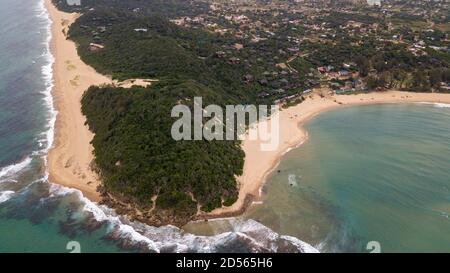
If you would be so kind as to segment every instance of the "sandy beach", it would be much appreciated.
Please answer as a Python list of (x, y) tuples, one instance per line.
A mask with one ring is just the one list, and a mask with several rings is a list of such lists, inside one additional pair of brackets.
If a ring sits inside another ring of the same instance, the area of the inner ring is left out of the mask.
[(304, 143), (308, 138), (308, 134), (302, 127), (303, 124), (318, 114), (329, 110), (352, 105), (377, 104), (386, 103), (415, 103), (419, 102), (442, 103), (450, 103), (450, 94), (426, 93), (417, 93), (394, 91), (352, 95), (339, 95), (329, 96), (322, 98), (318, 95), (311, 95), (302, 103), (281, 111), (279, 117), (279, 144), (276, 150), (270, 151), (261, 151), (261, 140), (243, 140), (242, 147), (246, 155), (245, 159), (243, 175), (237, 178), (240, 188), (238, 201), (229, 207), (218, 208), (207, 214), (201, 216), (200, 218), (215, 218), (236, 216), (243, 213), (248, 206), (260, 199), (260, 190), (269, 174), (276, 169), (283, 155), (292, 149), (297, 147)]
[[(91, 67), (82, 62), (77, 53), (75, 42), (67, 40), (65, 34), (70, 24), (74, 22), (79, 15), (60, 12), (51, 4), (51, 0), (44, 0), (53, 23), (52, 30), (51, 50), (55, 58), (54, 69), (54, 82), (55, 86), (52, 92), (55, 100), (55, 106), (58, 112), (55, 134), (55, 143), (49, 154), (49, 165), (50, 181), (62, 185), (81, 190), (85, 196), (94, 201), (99, 201), (100, 197), (96, 190), (100, 183), (99, 176), (90, 168), (93, 160), (93, 148), (90, 143), (94, 136), (85, 125), (85, 118), (82, 114), (80, 101), (83, 93), (89, 86), (113, 82), (109, 77), (99, 74)], [(382, 103), (412, 103), (419, 102), (450, 103), (450, 94), (422, 93), (414, 93), (394, 91), (354, 95), (340, 95), (321, 97), (317, 95), (311, 95), (301, 104), (280, 111), (279, 144), (276, 150), (270, 151), (261, 151), (261, 140), (243, 140), (242, 147), (246, 155), (243, 175), (237, 178), (240, 190), (238, 201), (231, 206), (217, 209), (209, 213), (197, 215), (199, 219), (235, 216), (244, 212), (248, 205), (260, 198), (260, 189), (264, 183), (268, 174), (275, 169), (283, 155), (291, 149), (300, 145), (307, 140), (308, 134), (302, 129), (302, 125), (317, 114), (332, 109), (354, 105)]]
[(55, 129), (55, 138), (54, 147), (50, 150), (48, 158), (49, 178), (51, 182), (81, 190), (86, 197), (94, 201), (99, 201), (100, 197), (96, 190), (101, 181), (91, 167), (93, 159), (93, 147), (89, 144), (94, 136), (85, 125), (85, 118), (81, 112), (81, 98), (84, 92), (89, 86), (111, 83), (111, 79), (98, 73), (91, 67), (82, 62), (77, 53), (75, 42), (67, 40), (65, 35), (70, 24), (74, 22), (79, 15), (74, 13), (70, 14), (58, 11), (49, 0), (45, 0), (45, 4), (48, 10), (52, 23), (51, 51), (55, 58), (55, 62), (53, 67), (54, 83), (53, 94), (55, 103), (55, 107), (58, 112)]

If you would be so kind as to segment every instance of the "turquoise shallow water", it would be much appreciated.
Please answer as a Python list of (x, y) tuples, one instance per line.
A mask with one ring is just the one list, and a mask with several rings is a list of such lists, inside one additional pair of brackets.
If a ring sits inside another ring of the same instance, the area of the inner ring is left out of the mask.
[(299, 237), (324, 251), (353, 252), (366, 252), (367, 242), (377, 241), (384, 252), (450, 252), (450, 108), (434, 105), (373, 105), (352, 107), (325, 113), (312, 120), (306, 127), (310, 135), (309, 141), (286, 155), (278, 168), (279, 172), (272, 174), (264, 188), (264, 203), (251, 209), (245, 217), (257, 220), (279, 232)]

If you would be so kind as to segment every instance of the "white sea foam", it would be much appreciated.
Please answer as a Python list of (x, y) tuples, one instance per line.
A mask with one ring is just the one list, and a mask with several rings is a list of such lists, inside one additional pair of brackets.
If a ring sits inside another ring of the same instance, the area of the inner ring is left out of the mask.
[(0, 178), (7, 177), (12, 175), (26, 168), (30, 164), (32, 160), (31, 157), (28, 157), (18, 163), (4, 167), (5, 168), (0, 169)]
[(440, 212), (440, 214), (441, 216), (446, 218), (449, 219), (450, 219), (450, 215), (446, 212)]
[(44, 100), (44, 105), (48, 111), (48, 115), (47, 118), (48, 122), (47, 126), (44, 131), (41, 135), (41, 139), (38, 140), (38, 145), (42, 149), (34, 154), (38, 155), (43, 155), (46, 165), (47, 153), (51, 148), (53, 144), (54, 138), (54, 129), (56, 120), (57, 112), (54, 108), (54, 103), (52, 93), (51, 93), (54, 86), (53, 77), (53, 71), (54, 57), (51, 52), (50, 48), (50, 44), (52, 37), (51, 32), (51, 28), (52, 22), (49, 16), (47, 9), (45, 8), (44, 1), (40, 1), (37, 8), (38, 17), (45, 21), (44, 29), (46, 33), (45, 49), (41, 57), (45, 59), (45, 64), (41, 69), (42, 76), (45, 83), (45, 89), (40, 92), (44, 95), (43, 102)]
[(288, 181), (289, 185), (293, 187), (297, 187), (298, 186), (297, 175), (295, 174), (289, 174), (288, 177)]
[(438, 108), (450, 108), (450, 104), (440, 103), (434, 103), (434, 106)]
[(233, 218), (227, 220), (231, 227), (231, 231), (212, 236), (199, 236), (184, 232), (182, 229), (169, 225), (158, 227), (149, 226), (138, 222), (131, 222), (125, 217), (119, 217), (114, 210), (103, 205), (99, 205), (85, 198), (79, 190), (67, 188), (63, 186), (52, 184), (50, 187), (50, 198), (74, 194), (80, 200), (81, 210), (90, 213), (96, 221), (107, 223), (109, 231), (107, 235), (113, 239), (119, 240), (145, 247), (148, 251), (157, 252), (203, 252), (207, 253), (212, 252), (227, 251), (227, 247), (231, 247), (236, 243), (244, 244), (248, 249), (255, 252), (280, 251), (315, 252), (319, 252), (314, 247), (294, 237), (280, 235), (261, 224), (253, 220), (244, 220)]
[(14, 194), (16, 192), (12, 191), (2, 191), (4, 192), (0, 192), (0, 203), (3, 203), (10, 199)]
[(420, 102), (420, 104), (424, 104), (431, 105), (437, 108), (450, 108), (450, 104), (442, 103), (436, 103), (424, 102)]

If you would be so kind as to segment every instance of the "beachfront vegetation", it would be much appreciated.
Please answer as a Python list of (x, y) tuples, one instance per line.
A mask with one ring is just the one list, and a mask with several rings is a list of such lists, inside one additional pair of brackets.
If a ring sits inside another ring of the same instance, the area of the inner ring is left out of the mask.
[(171, 136), (171, 128), (176, 118), (171, 117), (172, 107), (180, 103), (193, 107), (191, 98), (202, 95), (204, 103), (216, 103), (224, 101), (220, 95), (203, 85), (190, 80), (186, 81), (173, 81), (155, 84), (148, 88), (135, 87), (130, 89), (117, 88), (110, 86), (89, 88), (82, 100), (82, 109), (87, 118), (89, 127), (95, 134), (93, 141), (96, 165), (100, 168), (105, 189), (110, 193), (138, 204), (142, 207), (152, 207), (151, 197), (157, 196), (156, 205), (157, 209), (172, 210), (177, 214), (186, 214), (191, 215), (197, 213), (197, 203), (203, 211), (208, 211), (226, 204), (232, 204), (237, 198), (238, 190), (234, 176), (242, 174), (244, 156), (238, 141), (174, 141)]

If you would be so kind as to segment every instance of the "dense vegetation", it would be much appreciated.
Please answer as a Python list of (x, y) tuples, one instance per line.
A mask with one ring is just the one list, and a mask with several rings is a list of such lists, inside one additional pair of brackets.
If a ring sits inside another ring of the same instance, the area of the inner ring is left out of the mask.
[(209, 211), (220, 206), (234, 204), (238, 192), (234, 176), (242, 174), (243, 162), (243, 154), (238, 141), (174, 141), (171, 136), (171, 127), (176, 119), (171, 117), (171, 108), (179, 102), (192, 107), (191, 97), (202, 96), (205, 103), (219, 102), (224, 100), (213, 91), (204, 86), (193, 81), (172, 81), (156, 84), (149, 88), (138, 88), (125, 89), (110, 87), (91, 87), (84, 96), (82, 102), (83, 113), (87, 116), (90, 129), (95, 133), (93, 144), (95, 148), (96, 165), (100, 168), (106, 190), (120, 197), (138, 203), (143, 207), (152, 207), (151, 197), (157, 195), (156, 207), (160, 209), (170, 209), (178, 214), (185, 213), (192, 214), (197, 211), (196, 200), (201, 206), (202, 210)]
[(159, 15), (164, 17), (183, 16), (193, 16), (204, 12), (208, 9), (208, 5), (205, 3), (189, 0), (110, 0), (80, 0), (81, 5), (70, 5), (64, 0), (52, 0), (59, 9), (68, 12), (78, 12), (85, 13), (92, 9), (102, 9), (106, 7), (123, 11), (129, 11), (138, 10), (140, 14), (147, 16)]

